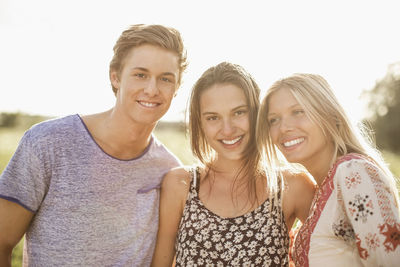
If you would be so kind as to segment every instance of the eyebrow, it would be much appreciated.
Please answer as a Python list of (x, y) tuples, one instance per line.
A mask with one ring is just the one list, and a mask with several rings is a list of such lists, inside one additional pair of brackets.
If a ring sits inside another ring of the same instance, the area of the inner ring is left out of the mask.
[[(248, 108), (248, 106), (246, 105), (241, 105), (239, 106), (238, 106), (232, 109), (232, 111), (235, 111), (242, 108)], [(206, 111), (201, 114), (203, 115), (214, 115), (218, 113), (216, 112)]]
[[(297, 104), (294, 104), (288, 107), (290, 109), (294, 108), (294, 107), (298, 106), (302, 107), (301, 106), (299, 103), (295, 103)], [(277, 113), (271, 113), (269, 110), (267, 116), (273, 115)]]
[[(142, 67), (134, 67), (130, 70), (132, 71), (136, 70), (140, 70), (145, 72), (149, 72), (150, 71), (146, 68)], [(169, 72), (164, 72), (160, 74), (162, 75), (166, 75), (175, 77), (176, 76), (175, 73)]]

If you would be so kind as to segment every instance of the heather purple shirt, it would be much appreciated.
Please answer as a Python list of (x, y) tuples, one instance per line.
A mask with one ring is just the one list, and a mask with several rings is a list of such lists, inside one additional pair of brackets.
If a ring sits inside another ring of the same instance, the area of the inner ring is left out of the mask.
[(149, 266), (155, 245), (158, 222), (159, 185), (164, 174), (172, 168), (181, 165), (180, 161), (163, 145), (153, 136), (151, 142), (141, 156), (130, 160), (119, 160), (105, 153), (97, 144), (78, 115), (73, 115), (62, 118), (48, 121), (36, 125), (26, 132), (10, 162), (0, 177), (0, 197), (17, 203), (36, 214), (27, 232), (24, 253), (24, 266)]

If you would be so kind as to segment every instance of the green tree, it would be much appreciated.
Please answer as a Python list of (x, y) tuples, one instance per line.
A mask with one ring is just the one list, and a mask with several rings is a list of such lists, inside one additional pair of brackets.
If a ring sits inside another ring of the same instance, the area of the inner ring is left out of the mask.
[(0, 127), (15, 127), (17, 123), (18, 113), (9, 113), (3, 112), (1, 113), (0, 114)]
[(374, 87), (370, 90), (363, 93), (364, 97), (367, 97), (369, 112), (370, 112), (368, 120), (370, 121), (373, 129), (375, 129), (376, 143), (379, 148), (391, 151), (395, 153), (400, 153), (400, 61), (399, 62), (389, 65), (386, 75), (382, 79), (377, 81)]

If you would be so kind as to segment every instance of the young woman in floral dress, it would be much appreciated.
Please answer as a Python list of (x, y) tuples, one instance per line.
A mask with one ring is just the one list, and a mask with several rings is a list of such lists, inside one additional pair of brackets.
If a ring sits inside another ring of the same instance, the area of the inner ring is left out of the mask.
[(282, 175), (274, 173), (277, 169), (265, 171), (256, 144), (255, 133), (256, 121), (259, 104), (259, 89), (253, 78), (240, 66), (224, 62), (208, 69), (193, 86), (190, 102), (189, 127), (192, 150), (200, 163), (198, 167), (173, 169), (164, 179), (161, 190), (160, 217), (158, 238), (152, 266), (171, 266), (176, 255), (176, 266), (288, 266), (288, 231), (297, 217), (304, 221), (308, 213), (314, 191), (314, 185), (308, 175), (286, 172)]

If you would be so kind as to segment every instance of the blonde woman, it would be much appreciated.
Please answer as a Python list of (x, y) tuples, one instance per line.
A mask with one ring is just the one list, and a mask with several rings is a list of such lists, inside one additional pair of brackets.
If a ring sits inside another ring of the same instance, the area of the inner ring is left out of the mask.
[(309, 216), (300, 229), (295, 239), (293, 259), (297, 266), (397, 266), (400, 258), (400, 227), (398, 194), (393, 177), (376, 150), (368, 143), (368, 139), (352, 125), (326, 80), (319, 75), (307, 74), (296, 74), (273, 83), (262, 102), (259, 113), (257, 131), (258, 144), (267, 154), (272, 165), (277, 159), (276, 147), (290, 163), (301, 163), (312, 174), (318, 185)]
[(259, 105), (259, 89), (253, 78), (239, 65), (224, 62), (208, 69), (195, 84), (191, 95), (189, 126), (192, 150), (201, 163), (198, 167), (188, 169), (178, 168), (168, 173), (162, 182), (160, 209), (160, 218), (158, 238), (152, 266), (171, 266), (176, 254), (176, 266), (288, 266), (288, 246), (289, 242), (288, 231), (296, 217), (304, 220), (307, 215), (314, 191), (314, 186), (308, 176), (302, 175), (286, 174), (284, 178), (289, 187), (281, 193), (281, 183), (272, 176), (267, 179), (256, 147), (255, 132), (256, 119)]

